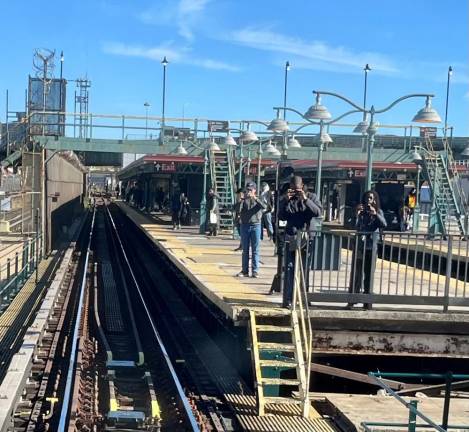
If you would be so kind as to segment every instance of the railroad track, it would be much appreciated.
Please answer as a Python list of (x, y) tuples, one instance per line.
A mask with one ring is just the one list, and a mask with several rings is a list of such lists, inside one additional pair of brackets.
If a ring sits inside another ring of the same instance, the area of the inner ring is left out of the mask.
[(33, 371), (34, 382), (29, 385), (26, 398), (17, 410), (14, 432), (71, 431), (128, 431), (137, 429), (151, 431), (237, 431), (236, 421), (199, 349), (208, 342), (196, 320), (175, 293), (171, 291), (171, 283), (155, 267), (154, 259), (145, 256), (146, 251), (123, 225), (121, 218), (103, 202), (98, 203), (81, 235), (69, 273), (63, 284)]
[(96, 207), (90, 232), (84, 266), (87, 270), (81, 277), (78, 313), (73, 330), (73, 342), (69, 351), (70, 356), (66, 384), (59, 396), (60, 417), (56, 426), (50, 418), (51, 430), (68, 431), (95, 430), (100, 431), (112, 430), (117, 431), (138, 430), (157, 431), (200, 430), (194, 417), (193, 409), (186, 397), (142, 296), (137, 296), (141, 289), (131, 270), (111, 216), (102, 203)]

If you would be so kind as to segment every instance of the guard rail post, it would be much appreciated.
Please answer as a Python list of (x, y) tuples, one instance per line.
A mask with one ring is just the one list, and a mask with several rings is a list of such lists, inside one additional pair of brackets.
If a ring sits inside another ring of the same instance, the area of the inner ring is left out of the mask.
[(443, 311), (448, 313), (449, 303), (449, 295), (452, 270), (452, 265), (453, 243), (453, 237), (450, 235), (448, 235), (448, 253), (446, 259), (446, 272), (445, 279), (444, 300)]

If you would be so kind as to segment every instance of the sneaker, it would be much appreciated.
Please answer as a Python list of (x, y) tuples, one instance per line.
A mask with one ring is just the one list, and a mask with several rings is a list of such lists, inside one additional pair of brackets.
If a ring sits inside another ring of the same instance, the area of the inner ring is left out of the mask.
[(179, 224), (177, 228), (178, 229), (180, 230), (181, 229), (181, 225)]
[(236, 276), (242, 278), (250, 276), (247, 274), (249, 273), (245, 273), (241, 271), (242, 272), (237, 273)]
[(253, 272), (252, 274), (252, 278), (258, 278), (259, 276), (258, 272)]
[(232, 251), (241, 251), (242, 249), (242, 247), (240, 246), (235, 249)]

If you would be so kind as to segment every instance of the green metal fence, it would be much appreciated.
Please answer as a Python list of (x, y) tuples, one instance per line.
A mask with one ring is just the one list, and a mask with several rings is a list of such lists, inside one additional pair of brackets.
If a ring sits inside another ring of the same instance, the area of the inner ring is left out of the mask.
[[(424, 373), (393, 373), (369, 372), (368, 375), (375, 380), (377, 384), (385, 390), (387, 394), (393, 397), (399, 402), (408, 408), (408, 423), (374, 422), (362, 422), (361, 425), (365, 431), (370, 432), (376, 429), (390, 428), (397, 429), (401, 429), (406, 428), (408, 432), (416, 432), (417, 428), (435, 429), (440, 432), (444, 432), (450, 429), (465, 430), (469, 430), (469, 425), (450, 425), (448, 424), (452, 385), (455, 380), (465, 380), (469, 379), (469, 374), (454, 374), (448, 371), (446, 374)], [(393, 390), (381, 379), (385, 378), (435, 379), (444, 380), (445, 384), (445, 389), (444, 400), (441, 424), (438, 424), (422, 413), (418, 408), (418, 400), (413, 400), (407, 401), (400, 395)], [(417, 424), (417, 418), (419, 418), (424, 422), (421, 424)]]
[(15, 297), (31, 274), (38, 269), (38, 264), (42, 258), (42, 235), (24, 241), (22, 247), (19, 251), (15, 252), (14, 257), (8, 259), (0, 267), (0, 313), (3, 313), (8, 306)]

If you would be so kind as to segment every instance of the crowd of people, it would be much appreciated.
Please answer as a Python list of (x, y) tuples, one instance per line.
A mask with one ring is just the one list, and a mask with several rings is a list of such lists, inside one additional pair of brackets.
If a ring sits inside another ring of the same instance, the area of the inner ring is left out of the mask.
[[(237, 276), (243, 278), (247, 277), (258, 278), (261, 272), (260, 249), (262, 240), (275, 242), (275, 250), (278, 257), (277, 273), (272, 284), (271, 293), (282, 290), (284, 307), (291, 307), (294, 284), (295, 261), (297, 256), (301, 257), (304, 273), (305, 289), (308, 290), (309, 276), (313, 260), (314, 243), (317, 233), (317, 222), (323, 215), (324, 210), (320, 201), (316, 195), (308, 190), (301, 177), (291, 174), (289, 180), (280, 186), (279, 190), (272, 189), (267, 182), (261, 183), (261, 190), (258, 192), (256, 183), (249, 181), (236, 191), (235, 205), (232, 209), (234, 226), (241, 240), (235, 251), (241, 251), (241, 268)], [(349, 286), (349, 292), (369, 294), (377, 257), (378, 245), (381, 239), (382, 230), (388, 226), (380, 204), (380, 197), (376, 191), (372, 190), (364, 193), (360, 202), (355, 209), (356, 231)], [(184, 192), (174, 191), (170, 198), (160, 187), (156, 194), (155, 209), (162, 211), (169, 207), (171, 213), (173, 229), (178, 230), (182, 225), (192, 225), (192, 211), (188, 198)], [(217, 236), (219, 231), (220, 198), (212, 187), (205, 196), (206, 206), (204, 225), (207, 237)], [(399, 214), (399, 224), (402, 231), (408, 230), (417, 204), (417, 191), (413, 188), (402, 201)], [(132, 184), (123, 192), (126, 200), (131, 201), (138, 207), (141, 202), (141, 192), (137, 184)], [(330, 200), (332, 220), (338, 218), (339, 208), (339, 190), (335, 186), (331, 192)], [(355, 304), (350, 302), (347, 307), (352, 308)], [(369, 308), (371, 304), (365, 303), (364, 307)], [(298, 256), (296, 250), (301, 252)]]

